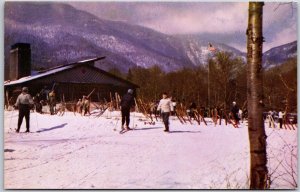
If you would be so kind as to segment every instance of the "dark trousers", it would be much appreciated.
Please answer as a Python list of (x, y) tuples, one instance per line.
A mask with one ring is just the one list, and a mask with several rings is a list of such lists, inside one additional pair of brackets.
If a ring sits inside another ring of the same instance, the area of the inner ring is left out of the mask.
[(126, 121), (126, 125), (128, 128), (130, 121), (130, 109), (126, 108), (123, 108), (123, 106), (121, 110), (122, 118), (122, 127), (125, 123)]
[(284, 119), (280, 118), (279, 119), (280, 128), (282, 128), (283, 120)]
[(24, 115), (25, 116), (26, 124), (26, 131), (29, 131), (30, 126), (29, 121), (30, 123), (30, 109), (29, 105), (25, 104), (20, 104), (19, 107), (19, 111), (18, 126), (17, 131), (19, 131), (23, 120)]
[(54, 111), (55, 105), (54, 103), (50, 103), (49, 107), (50, 105), (50, 114), (53, 115), (55, 114), (55, 109)]
[(161, 114), (163, 122), (165, 126), (165, 130), (169, 131), (169, 120), (170, 112), (162, 112)]

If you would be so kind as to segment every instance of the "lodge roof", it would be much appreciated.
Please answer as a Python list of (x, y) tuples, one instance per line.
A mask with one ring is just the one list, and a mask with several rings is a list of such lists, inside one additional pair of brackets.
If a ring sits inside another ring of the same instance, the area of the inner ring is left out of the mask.
[(40, 71), (37, 74), (25, 77), (23, 77), (17, 80), (11, 81), (6, 81), (4, 82), (4, 86), (9, 86), (20, 85), (26, 83), (28, 83), (32, 81), (44, 78), (51, 75), (57, 74), (64, 71), (69, 71), (67, 70), (73, 69), (79, 66), (86, 66), (93, 69), (100, 73), (105, 75), (116, 80), (129, 85), (133, 87), (138, 88), (139, 86), (119, 77), (116, 76), (103, 70), (93, 66), (94, 65), (89, 65), (96, 61), (104, 59), (106, 57), (96, 57), (98, 58), (93, 58), (79, 61), (77, 62), (64, 65), (58, 66), (48, 69)]

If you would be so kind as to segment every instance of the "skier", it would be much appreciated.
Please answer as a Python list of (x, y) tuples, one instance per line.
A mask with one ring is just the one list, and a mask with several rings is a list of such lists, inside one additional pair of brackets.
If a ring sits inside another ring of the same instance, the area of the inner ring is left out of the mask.
[(238, 106), (237, 106), (235, 101), (233, 101), (232, 105), (231, 112), (236, 123), (237, 125), (239, 121), (239, 119), (238, 114), (239, 110)]
[(39, 94), (40, 94), (40, 99), (44, 101), (48, 101), (48, 95), (50, 91), (51, 90), (48, 90), (46, 85), (45, 85), (42, 90), (41, 90)]
[(195, 111), (197, 108), (196, 103), (195, 102), (191, 102), (188, 110), (188, 114), (190, 117), (191, 118), (195, 118)]
[(18, 107), (19, 111), (18, 123), (18, 127), (16, 130), (17, 134), (20, 130), (21, 124), (22, 124), (23, 118), (25, 115), (26, 125), (26, 132), (30, 132), (30, 109), (31, 107), (34, 103), (32, 98), (30, 94), (28, 94), (28, 89), (27, 87), (23, 87), (22, 90), (22, 92), (18, 97), (15, 104), (13, 105), (16, 107)]
[(55, 94), (54, 90), (51, 90), (48, 97), (49, 98), (49, 102), (50, 114), (53, 115), (55, 114), (56, 110), (56, 101)]
[(267, 119), (269, 123), (269, 128), (271, 128), (273, 120), (273, 112), (274, 111), (270, 110), (267, 115)]
[(38, 92), (35, 97), (33, 99), (36, 111), (37, 112), (41, 114), (42, 114), (42, 103), (40, 101), (40, 95)]
[(282, 112), (281, 108), (278, 114), (278, 116), (280, 127), (281, 128), (282, 128), (283, 120), (283, 116), (287, 115), (286, 114), (286, 112)]
[[(130, 126), (129, 128), (130, 116), (130, 111), (131, 107), (135, 106), (134, 96), (133, 95), (133, 91), (132, 89), (128, 89), (128, 91), (122, 98), (120, 104), (121, 109), (122, 121), (121, 129), (124, 130), (131, 130)], [(126, 124), (124, 128), (124, 126), (125, 122)]]
[(173, 110), (173, 106), (171, 101), (168, 97), (167, 93), (163, 93), (162, 95), (162, 99), (160, 101), (158, 105), (157, 111), (161, 111), (162, 120), (163, 120), (165, 127), (164, 131), (167, 132), (169, 132), (169, 120), (170, 112), (174, 111)]
[(83, 116), (84, 116), (88, 113), (90, 115), (91, 115), (90, 112), (90, 102), (88, 97), (87, 96), (83, 96), (82, 102), (83, 110)]

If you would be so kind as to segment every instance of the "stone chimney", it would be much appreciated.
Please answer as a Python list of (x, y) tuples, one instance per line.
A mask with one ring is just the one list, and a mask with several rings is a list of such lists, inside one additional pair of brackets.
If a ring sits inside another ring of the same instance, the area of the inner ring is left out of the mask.
[(26, 76), (30, 76), (31, 74), (31, 51), (30, 44), (26, 43), (17, 43), (11, 46), (10, 54), (10, 58), (9, 75), (9, 79), (12, 80), (16, 80)]

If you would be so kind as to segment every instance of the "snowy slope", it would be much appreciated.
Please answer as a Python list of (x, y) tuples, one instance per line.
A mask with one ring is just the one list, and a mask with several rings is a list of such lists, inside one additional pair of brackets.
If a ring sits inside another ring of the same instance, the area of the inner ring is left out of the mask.
[[(195, 123), (182, 125), (175, 117), (171, 117), (171, 133), (164, 133), (162, 122), (158, 121), (155, 125), (144, 125), (145, 118), (139, 113), (131, 113), (131, 127), (135, 127), (135, 130), (120, 134), (115, 129), (120, 130), (120, 112), (107, 112), (100, 117), (96, 117), (97, 112), (88, 117), (67, 113), (63, 116), (54, 116), (31, 113), (31, 133), (15, 133), (11, 128), (16, 127), (18, 111), (5, 111), (4, 124), (4, 185), (6, 189), (94, 189), (107, 188), (122, 189), (126, 188), (151, 189), (209, 189), (248, 188), (249, 166), (249, 147), (247, 130), (245, 121), (237, 130), (231, 125), (221, 125), (214, 126), (208, 118), (208, 125)], [(271, 185), (272, 188), (293, 188), (293, 178), (287, 174), (283, 178), (279, 176), (286, 172), (286, 167), (291, 167), (297, 170), (297, 131), (273, 129), (266, 128), (268, 138), (269, 168), (270, 172), (277, 170), (273, 173), (274, 179)], [(24, 121), (20, 131), (25, 132)]]

